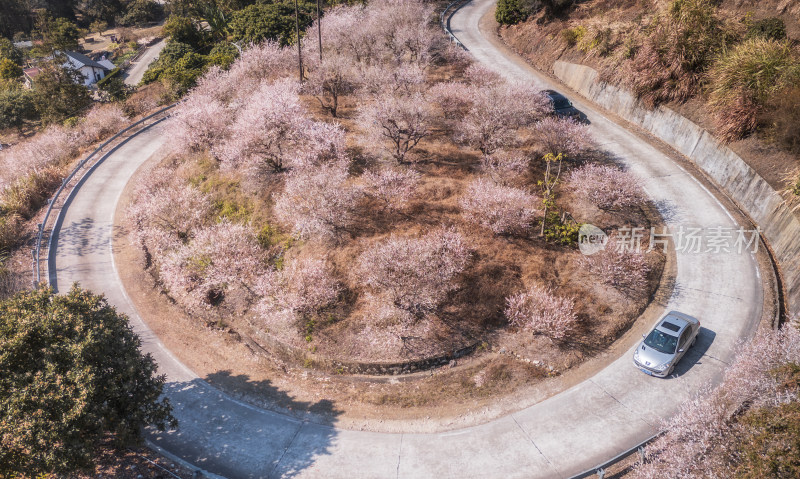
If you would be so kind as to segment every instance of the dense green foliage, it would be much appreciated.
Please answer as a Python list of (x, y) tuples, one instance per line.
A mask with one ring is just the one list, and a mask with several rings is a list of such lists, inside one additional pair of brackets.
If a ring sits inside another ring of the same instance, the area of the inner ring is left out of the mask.
[(8, 59), (18, 65), (22, 65), (23, 61), (23, 52), (16, 48), (10, 40), (6, 38), (0, 38), (0, 58)]
[(498, 0), (495, 15), (497, 22), (503, 25), (513, 25), (518, 23), (527, 19), (530, 12), (526, 4), (526, 0)]
[[(228, 27), (233, 41), (239, 41), (245, 44), (250, 43), (257, 43), (267, 39), (278, 41), (282, 45), (295, 44), (295, 13), (294, 4), (286, 0), (273, 3), (254, 4), (234, 13)], [(299, 3), (299, 13), (300, 31), (305, 30), (313, 20), (313, 8), (311, 4), (304, 2)]]
[(20, 128), (26, 120), (36, 119), (37, 115), (34, 105), (32, 91), (19, 88), (0, 90), (0, 129), (15, 127)]
[(56, 295), (45, 289), (22, 293), (0, 303), (0, 406), (0, 475), (24, 474), (31, 477), (49, 473), (63, 474), (90, 467), (97, 448), (109, 432), (120, 445), (138, 441), (143, 427), (153, 425), (163, 428), (174, 424), (169, 401), (160, 398), (165, 377), (155, 375), (156, 365), (153, 358), (140, 352), (141, 342), (129, 325), (127, 318), (108, 305), (105, 299), (74, 286), (67, 295)]
[(172, 15), (165, 23), (162, 31), (164, 35), (168, 37), (172, 42), (184, 44), (196, 49), (204, 47), (207, 40), (205, 33), (201, 29), (198, 24), (188, 17), (176, 16)]
[(750, 23), (747, 30), (746, 38), (761, 38), (769, 40), (784, 40), (786, 37), (786, 27), (784, 21), (780, 18), (776, 17), (772, 17)]
[(130, 3), (125, 12), (117, 21), (118, 24), (127, 26), (142, 25), (160, 20), (164, 14), (164, 9), (162, 5), (152, 0), (135, 0)]
[(74, 115), (90, 104), (91, 100), (87, 89), (84, 85), (76, 83), (76, 73), (57, 65), (45, 65), (34, 81), (33, 100), (38, 115), (44, 123), (56, 123)]

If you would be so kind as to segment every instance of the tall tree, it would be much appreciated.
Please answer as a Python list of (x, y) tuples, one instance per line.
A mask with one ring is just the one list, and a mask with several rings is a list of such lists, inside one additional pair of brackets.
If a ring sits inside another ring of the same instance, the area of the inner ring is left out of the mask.
[(149, 355), (143, 355), (140, 349), (141, 341), (131, 328), (125, 315), (119, 313), (102, 297), (74, 286), (67, 295), (59, 296), (45, 289), (21, 293), (0, 304), (0, 414), (0, 476), (22, 474), (32, 477), (51, 473), (64, 474), (91, 467), (94, 454), (106, 435), (111, 433), (119, 445), (137, 442), (145, 425), (154, 425), (162, 429), (175, 424), (168, 399), (160, 399), (165, 377), (155, 375), (156, 363)]

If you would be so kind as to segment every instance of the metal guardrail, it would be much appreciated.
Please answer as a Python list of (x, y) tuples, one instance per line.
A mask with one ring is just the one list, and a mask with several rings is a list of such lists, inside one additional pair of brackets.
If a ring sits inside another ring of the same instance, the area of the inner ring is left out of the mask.
[(620, 462), (634, 454), (638, 453), (640, 462), (645, 462), (645, 454), (644, 450), (645, 446), (661, 435), (661, 433), (657, 433), (639, 444), (629, 449), (609, 460), (592, 468), (571, 477), (570, 479), (581, 479), (588, 478), (592, 476), (596, 476), (600, 479), (604, 479), (606, 472), (606, 468), (610, 467)]
[[(448, 5), (442, 12), (440, 16), (440, 23), (445, 32), (450, 38), (451, 41), (465, 50), (468, 50), (458, 39), (452, 32), (450, 28), (450, 20), (454, 13), (462, 6), (470, 0), (455, 0)], [(459, 8), (453, 8), (458, 4)], [(447, 13), (452, 9), (453, 12)]]
[[(36, 287), (41, 283), (40, 266), (40, 258), (41, 248), (48, 221), (60, 195), (81, 170), (105, 148), (132, 130), (175, 107), (178, 103), (173, 103), (139, 120), (120, 131), (100, 145), (79, 163), (66, 178), (62, 179), (62, 183), (54, 195), (48, 202), (48, 206), (42, 223), (38, 224), (38, 230), (35, 247), (32, 249), (33, 263), (33, 279), (34, 287)], [(47, 243), (48, 254), (52, 247), (52, 230)], [(61, 215), (61, 209), (56, 219), (56, 222)]]

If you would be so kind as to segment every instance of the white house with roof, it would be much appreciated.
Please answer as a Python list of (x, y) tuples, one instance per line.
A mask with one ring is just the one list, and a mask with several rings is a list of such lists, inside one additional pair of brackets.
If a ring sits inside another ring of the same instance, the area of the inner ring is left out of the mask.
[(89, 86), (104, 78), (109, 72), (116, 67), (113, 63), (106, 59), (95, 61), (84, 55), (76, 52), (68, 51), (63, 52), (67, 60), (64, 66), (71, 67), (80, 72), (84, 79), (83, 85)]

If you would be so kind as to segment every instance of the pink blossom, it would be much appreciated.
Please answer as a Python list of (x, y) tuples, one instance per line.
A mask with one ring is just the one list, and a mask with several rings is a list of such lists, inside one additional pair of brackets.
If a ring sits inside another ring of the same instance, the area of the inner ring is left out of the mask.
[(416, 238), (393, 236), (377, 244), (370, 245), (359, 257), (357, 269), (360, 281), (375, 292), (383, 296), (391, 303), (416, 315), (420, 315), (433, 310), (444, 300), (448, 293), (458, 287), (457, 278), (467, 265), (470, 254), (461, 235), (450, 229), (441, 229)]
[(276, 196), (274, 210), (279, 220), (292, 226), (292, 231), (302, 238), (312, 238), (329, 239), (351, 224), (354, 218), (353, 211), (361, 193), (358, 189), (348, 183), (348, 174), (346, 169), (339, 166), (321, 166), (321, 167), (295, 171), (286, 178), (284, 191)]
[(509, 152), (504, 150), (500, 150), (488, 155), (481, 156), (481, 166), (484, 172), (497, 183), (503, 185), (507, 185), (514, 182), (524, 176), (528, 170), (530, 163), (530, 158), (520, 152)]
[(229, 133), (230, 124), (233, 118), (233, 112), (220, 101), (213, 97), (202, 95), (198, 92), (192, 92), (183, 103), (179, 106), (170, 123), (170, 137), (174, 140), (170, 142), (173, 151), (180, 153), (189, 152), (199, 152), (210, 148), (220, 142), (224, 141)]
[(611, 166), (592, 164), (587, 164), (570, 172), (567, 179), (567, 187), (580, 197), (603, 209), (615, 209), (643, 204), (647, 200), (637, 177), (632, 174)]
[(366, 193), (376, 198), (385, 203), (386, 207), (393, 209), (401, 209), (405, 207), (415, 192), (421, 176), (419, 173), (410, 169), (390, 168), (384, 168), (377, 171), (369, 171), (363, 174), (362, 177), (366, 184)]
[(76, 134), (77, 140), (84, 144), (91, 144), (111, 136), (121, 130), (128, 125), (129, 120), (119, 105), (107, 105), (97, 106), (91, 109), (79, 124)]
[(177, 248), (174, 252), (164, 257), (160, 270), (161, 281), (171, 296), (188, 309), (209, 308), (223, 299), (226, 292), (234, 288), (244, 288), (253, 283), (263, 269), (263, 254), (252, 231), (244, 225), (226, 222), (222, 222), (206, 228), (199, 229), (193, 239)]
[(541, 92), (537, 92), (533, 86), (525, 83), (499, 83), (486, 86), (469, 88), (471, 106), (467, 114), (456, 124), (456, 139), (479, 150), (485, 155), (491, 154), (496, 150), (513, 146), (521, 140), (518, 130), (531, 125), (543, 117), (550, 108), (549, 100)]
[(647, 276), (650, 270), (645, 253), (618, 242), (615, 237), (611, 237), (603, 250), (587, 256), (582, 256), (579, 261), (586, 272), (594, 276), (603, 283), (617, 288), (629, 293), (634, 293), (644, 291), (647, 283)]
[(551, 288), (538, 285), (533, 285), (525, 291), (507, 298), (507, 305), (505, 314), (511, 324), (516, 327), (528, 329), (537, 334), (542, 334), (556, 340), (562, 339), (570, 333), (577, 325), (578, 319), (574, 311), (574, 299), (557, 296)]
[(587, 126), (571, 118), (564, 119), (551, 116), (543, 119), (534, 125), (533, 129), (535, 138), (543, 147), (542, 154), (552, 153), (553, 155), (564, 154), (567, 158), (574, 159), (593, 146), (593, 140)]
[(523, 233), (531, 226), (538, 211), (536, 207), (537, 201), (536, 197), (520, 189), (498, 185), (486, 178), (479, 178), (471, 183), (459, 203), (463, 215), (466, 220), (489, 229), (496, 234), (513, 233)]
[(404, 95), (394, 94), (388, 94), (377, 97), (375, 101), (364, 106), (360, 110), (358, 121), (366, 133), (368, 144), (383, 144), (392, 157), (399, 162), (405, 161), (409, 152), (417, 146), (419, 142), (430, 134), (430, 125), (432, 118), (429, 104), (421, 94)]
[(340, 284), (333, 274), (329, 263), (321, 258), (306, 257), (289, 260), (283, 270), (272, 270), (261, 276), (257, 282), (256, 291), (263, 298), (259, 308), (264, 312), (269, 312), (277, 310), (286, 310), (299, 314), (309, 314), (319, 310), (332, 303), (336, 300), (341, 290)]

